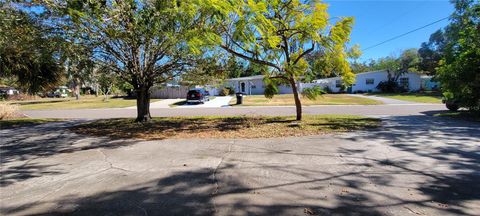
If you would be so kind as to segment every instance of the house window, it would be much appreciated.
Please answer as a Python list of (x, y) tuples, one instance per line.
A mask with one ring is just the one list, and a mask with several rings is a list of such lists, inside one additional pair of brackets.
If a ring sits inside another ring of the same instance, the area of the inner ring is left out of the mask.
[(340, 80), (336, 80), (335, 84), (336, 88), (341, 88), (342, 86), (342, 81)]
[(373, 78), (369, 78), (367, 79), (366, 80), (366, 85), (373, 85), (374, 83), (374, 79)]
[(251, 88), (254, 89), (257, 87), (255, 85), (251, 85)]
[(403, 78), (400, 78), (399, 83), (400, 86), (406, 89), (409, 89), (409, 78), (407, 77)]

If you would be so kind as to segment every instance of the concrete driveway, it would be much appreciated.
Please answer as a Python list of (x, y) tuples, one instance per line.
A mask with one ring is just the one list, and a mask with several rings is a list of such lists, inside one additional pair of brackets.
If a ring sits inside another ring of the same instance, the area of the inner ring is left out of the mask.
[(0, 130), (1, 142), (1, 173), (0, 214), (7, 215), (263, 215), (478, 215), (480, 205), (480, 124), (419, 115), (384, 117), (385, 126), (380, 130), (356, 132), (324, 136), (265, 139), (217, 139), (161, 140), (157, 141), (113, 140), (76, 135), (64, 128), (75, 122), (48, 124), (11, 130)]
[(207, 107), (211, 108), (218, 107), (216, 108), (223, 107), (228, 107), (229, 105), (229, 103), (232, 98), (231, 96), (217, 96), (209, 101), (208, 101), (203, 104), (186, 104), (175, 107), (176, 108), (207, 108)]

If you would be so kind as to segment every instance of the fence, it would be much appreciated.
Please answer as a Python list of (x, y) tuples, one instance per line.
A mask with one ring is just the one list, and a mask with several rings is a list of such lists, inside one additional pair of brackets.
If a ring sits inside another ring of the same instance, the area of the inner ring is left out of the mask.
[(151, 98), (164, 99), (168, 99), (185, 98), (187, 95), (189, 88), (190, 87), (182, 86), (174, 86), (172, 87), (170, 86), (168, 87), (154, 88), (151, 93)]

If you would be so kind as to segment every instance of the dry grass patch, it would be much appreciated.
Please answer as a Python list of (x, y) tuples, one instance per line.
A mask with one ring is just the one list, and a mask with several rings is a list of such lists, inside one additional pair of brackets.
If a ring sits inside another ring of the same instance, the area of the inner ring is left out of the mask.
[(303, 122), (297, 122), (294, 117), (221, 117), (217, 116), (205, 117), (186, 117), (164, 118), (154, 118), (151, 122), (145, 123), (135, 123), (133, 119), (116, 119), (98, 120), (72, 127), (70, 130), (82, 134), (100, 136), (108, 136), (119, 139), (132, 138), (148, 140), (179, 138), (261, 138), (315, 135), (336, 132), (342, 132), (363, 129), (374, 128), (380, 126), (380, 120), (376, 119), (359, 116), (343, 115), (305, 115)]
[(17, 118), (22, 115), (19, 113), (18, 106), (5, 103), (0, 103), (0, 120), (4, 120)]

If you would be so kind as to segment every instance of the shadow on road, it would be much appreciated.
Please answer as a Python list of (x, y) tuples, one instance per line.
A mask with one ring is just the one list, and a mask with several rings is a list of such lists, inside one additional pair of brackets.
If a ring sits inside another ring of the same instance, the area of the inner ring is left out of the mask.
[[(373, 147), (344, 145), (340, 142), (336, 144), (334, 153), (309, 150), (299, 152), (292, 150), (281, 150), (275, 145), (268, 147), (245, 147), (243, 151), (233, 151), (230, 157), (225, 156), (224, 162), (215, 169), (206, 168), (175, 172), (167, 177), (134, 185), (118, 190), (99, 193), (87, 196), (78, 196), (74, 194), (55, 200), (57, 206), (75, 206), (70, 209), (59, 208), (37, 214), (60, 215), (68, 213), (78, 215), (211, 215), (216, 213), (222, 215), (303, 215), (384, 215), (388, 213), (400, 215), (411, 213), (419, 215), (424, 214), (426, 210), (443, 214), (469, 215), (467, 202), (480, 201), (480, 124), (426, 116), (387, 117), (383, 129), (348, 134), (339, 138), (345, 142), (359, 143), (372, 143)], [(29, 137), (15, 137), (15, 142), (2, 146), (2, 164), (15, 160), (27, 160), (33, 157), (46, 157), (61, 152), (70, 152), (96, 148), (114, 148), (131, 144), (130, 142), (118, 143), (109, 143), (102, 139), (82, 147), (76, 147), (73, 143), (82, 138), (62, 130), (51, 131), (47, 128), (25, 129), (26, 130), (38, 130), (46, 136), (33, 139)], [(268, 157), (277, 157), (288, 155), (306, 158), (324, 158), (340, 164), (341, 168), (335, 171), (319, 169), (309, 163), (307, 159), (297, 166), (284, 164), (273, 164), (261, 159)], [(20, 174), (16, 175), (5, 172), (11, 183), (40, 175), (55, 175), (47, 171), (49, 167), (36, 167), (32, 164), (23, 168), (10, 167), (14, 170), (18, 169)], [(11, 215), (44, 203), (40, 201), (18, 206), (3, 208), (1, 213)], [(256, 185), (246, 184), (241, 174), (246, 167), (238, 167), (239, 162), (248, 164), (250, 171), (256, 169), (259, 173), (249, 173), (255, 177)], [(286, 181), (279, 175), (272, 176), (270, 180), (263, 183), (259, 175), (263, 171), (275, 172), (293, 177)], [(409, 198), (402, 194), (395, 194), (397, 190), (407, 191), (408, 187), (408, 193), (417, 193), (419, 197)], [(235, 153), (242, 154), (259, 154), (254, 158), (234, 157)], [(375, 148), (386, 148), (378, 153), (367, 153)], [(329, 192), (327, 198), (328, 187), (340, 188), (340, 191)], [(283, 183), (270, 183), (271, 179), (276, 180), (283, 179)], [(284, 194), (284, 199), (274, 199), (277, 194)], [(21, 169), (33, 169), (32, 174)], [(302, 197), (293, 201), (292, 197)], [(382, 190), (373, 185), (382, 186)]]
[[(45, 165), (39, 165), (32, 161), (39, 158), (43, 158), (63, 153), (72, 153), (87, 150), (100, 148), (105, 149), (122, 147), (123, 146), (134, 144), (136, 142), (131, 140), (113, 141), (104, 137), (94, 138), (88, 137), (70, 132), (66, 129), (74, 124), (74, 122), (54, 122), (35, 126), (10, 129), (0, 131), (0, 161), (2, 165), (0, 172), (0, 187), (4, 187), (14, 183), (41, 176), (46, 175), (62, 174), (68, 171), (53, 171), (49, 168), (55, 166), (55, 164)], [(10, 163), (15, 163), (15, 165), (10, 165)]]

